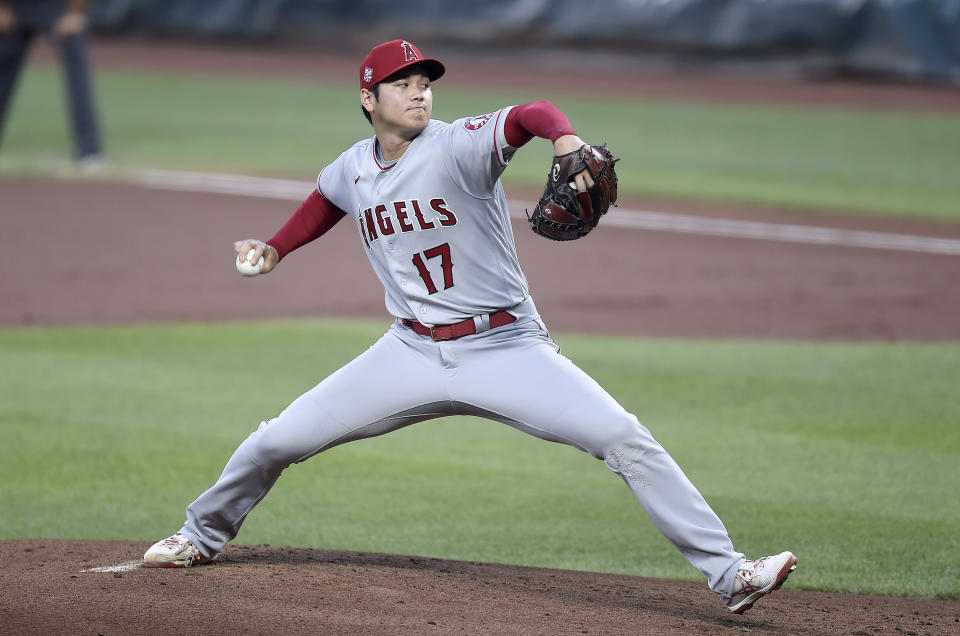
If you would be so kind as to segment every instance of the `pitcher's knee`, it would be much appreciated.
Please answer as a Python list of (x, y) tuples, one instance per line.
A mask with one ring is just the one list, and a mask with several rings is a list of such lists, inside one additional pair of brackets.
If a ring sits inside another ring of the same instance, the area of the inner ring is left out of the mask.
[(630, 465), (637, 465), (649, 460), (659, 453), (665, 452), (649, 431), (632, 415), (630, 421), (625, 425), (616, 429), (615, 434), (607, 438), (602, 458), (609, 467), (616, 472), (621, 473)]
[(302, 442), (297, 436), (291, 435), (281, 427), (276, 425), (277, 420), (263, 421), (255, 432), (247, 437), (243, 445), (253, 461), (266, 470), (283, 469), (296, 461), (309, 454), (309, 450), (304, 448)]
[(624, 416), (608, 421), (604, 427), (602, 436), (596, 440), (599, 453), (594, 453), (601, 459), (605, 459), (611, 450), (637, 444), (648, 436), (649, 432), (642, 426), (634, 415), (625, 412)]

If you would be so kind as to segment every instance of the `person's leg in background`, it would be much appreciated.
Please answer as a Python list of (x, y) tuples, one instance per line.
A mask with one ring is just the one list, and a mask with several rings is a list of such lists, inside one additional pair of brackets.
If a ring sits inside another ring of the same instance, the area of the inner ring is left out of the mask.
[(79, 33), (59, 38), (59, 45), (65, 77), (68, 101), (74, 135), (75, 155), (79, 161), (99, 161), (101, 153), (100, 132), (92, 90), (86, 47), (86, 35)]
[(4, 127), (7, 117), (8, 111), (20, 72), (31, 40), (34, 34), (32, 31), (17, 28), (9, 32), (0, 32), (0, 146), (2, 146)]

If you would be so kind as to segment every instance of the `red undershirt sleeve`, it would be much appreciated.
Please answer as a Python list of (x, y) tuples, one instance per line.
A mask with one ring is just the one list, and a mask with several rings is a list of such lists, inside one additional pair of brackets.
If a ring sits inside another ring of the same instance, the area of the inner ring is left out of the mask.
[(315, 189), (286, 222), (267, 243), (275, 248), (281, 260), (290, 252), (318, 238), (328, 231), (347, 214), (337, 207)]
[(514, 148), (519, 148), (535, 137), (545, 138), (554, 141), (561, 136), (575, 133), (566, 115), (552, 103), (546, 100), (516, 106), (509, 111), (504, 126), (504, 132), (507, 143)]

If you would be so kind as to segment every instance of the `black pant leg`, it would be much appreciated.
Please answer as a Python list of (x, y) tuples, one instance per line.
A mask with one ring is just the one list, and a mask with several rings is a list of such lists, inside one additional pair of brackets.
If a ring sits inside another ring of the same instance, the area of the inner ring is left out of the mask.
[(0, 143), (2, 139), (5, 121), (20, 71), (23, 65), (27, 50), (34, 35), (34, 31), (18, 29), (11, 33), (0, 34)]
[(81, 158), (99, 154), (101, 150), (100, 133), (93, 99), (86, 49), (86, 38), (84, 33), (58, 39), (59, 43), (66, 80), (67, 94), (74, 135), (76, 157)]

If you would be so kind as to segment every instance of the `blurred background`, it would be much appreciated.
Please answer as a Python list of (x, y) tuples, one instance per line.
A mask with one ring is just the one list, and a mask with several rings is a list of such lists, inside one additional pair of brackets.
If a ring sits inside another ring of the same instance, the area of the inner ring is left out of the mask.
[[(75, 163), (116, 178), (125, 169), (182, 169), (312, 179), (332, 155), (370, 132), (365, 120), (355, 115), (357, 65), (372, 45), (405, 37), (448, 64), (433, 115), (445, 121), (548, 97), (567, 112), (582, 138), (614, 143), (623, 159), (622, 194), (753, 206), (954, 221), (959, 218), (957, 185), (960, 97), (960, 0), (609, 0), (592, 3), (568, 0), (407, 1), (355, 0), (79, 0), (88, 21), (90, 79), (72, 80), (57, 37), (36, 37), (0, 125), (0, 176), (74, 175), (76, 166), (66, 161), (73, 141)], [(535, 189), (542, 181), (542, 167), (535, 153), (521, 153), (504, 177), (505, 184)], [(0, 5), (70, 4), (63, 0), (2, 0)], [(63, 76), (84, 90), (63, 90)], [(74, 119), (63, 116), (66, 101)]]
[(567, 57), (607, 53), (630, 54), (638, 64), (694, 65), (799, 75), (854, 75), (956, 83), (960, 76), (960, 0), (638, 0), (468, 0), (457, 2), (422, 0), (391, 2), (378, 0), (97, 0), (92, 5), (91, 22), (98, 33), (270, 42), (295, 42), (327, 47), (352, 46), (364, 51), (372, 41), (388, 39), (399, 31), (418, 41), (461, 47), (489, 53), (505, 47), (562, 54)]

